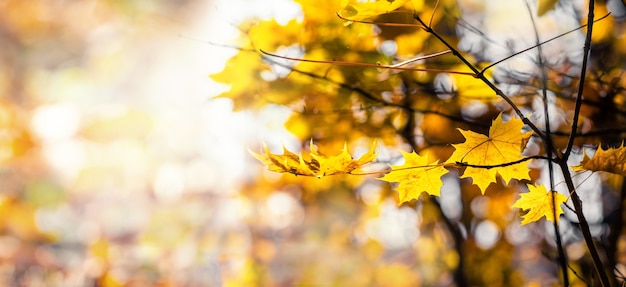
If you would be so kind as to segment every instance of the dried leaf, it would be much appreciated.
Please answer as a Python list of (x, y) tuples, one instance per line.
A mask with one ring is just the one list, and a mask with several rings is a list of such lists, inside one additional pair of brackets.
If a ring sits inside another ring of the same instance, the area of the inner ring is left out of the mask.
[(264, 144), (265, 153), (259, 154), (249, 150), (250, 154), (266, 166), (271, 171), (282, 173), (291, 173), (297, 175), (322, 177), (325, 176), (339, 174), (347, 174), (376, 159), (375, 146), (375, 140), (369, 151), (364, 154), (357, 160), (352, 158), (345, 144), (341, 153), (334, 156), (325, 156), (320, 153), (311, 141), (311, 149), (310, 153), (297, 155), (283, 147), (284, 151), (282, 155), (272, 154), (267, 146)]
[(576, 171), (590, 170), (593, 171), (603, 171), (626, 176), (626, 146), (622, 146), (618, 148), (611, 148), (604, 150), (599, 147), (593, 157), (589, 158), (585, 153), (582, 161), (580, 165), (572, 168)]

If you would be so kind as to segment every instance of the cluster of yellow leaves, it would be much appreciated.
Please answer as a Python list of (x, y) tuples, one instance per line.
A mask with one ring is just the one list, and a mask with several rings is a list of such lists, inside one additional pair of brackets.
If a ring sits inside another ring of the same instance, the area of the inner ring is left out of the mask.
[[(465, 139), (463, 143), (452, 145), (456, 149), (446, 162), (440, 164), (438, 160), (430, 161), (427, 155), (421, 156), (414, 152), (401, 152), (405, 161), (402, 165), (392, 166), (390, 171), (379, 180), (399, 183), (397, 187), (400, 203), (418, 199), (422, 192), (439, 197), (443, 183), (441, 177), (449, 171), (445, 167), (465, 167), (460, 178), (472, 178), (474, 184), (478, 186), (483, 194), (491, 183), (496, 183), (498, 174), (507, 185), (512, 179), (523, 180), (530, 180), (529, 171), (522, 153), (532, 133), (521, 131), (524, 125), (521, 119), (513, 118), (504, 123), (501, 113), (492, 123), (488, 136), (471, 131), (459, 130)], [(356, 169), (374, 160), (376, 156), (374, 143), (368, 152), (356, 160), (352, 158), (345, 144), (341, 153), (334, 156), (325, 156), (319, 153), (316, 147), (311, 143), (310, 153), (297, 155), (285, 148), (282, 155), (272, 154), (266, 145), (264, 154), (250, 153), (268, 167), (271, 171), (318, 177), (339, 174), (350, 174)], [(564, 213), (560, 205), (567, 201), (567, 197), (552, 191), (548, 192), (543, 185), (528, 185), (529, 192), (524, 194), (511, 206), (529, 211), (523, 218), (522, 224), (538, 221), (544, 216), (550, 221)], [(574, 167), (576, 171), (590, 170), (610, 172), (626, 176), (626, 145), (619, 148), (604, 150), (599, 148), (594, 157), (590, 158), (585, 154), (580, 166)]]
[[(492, 123), (488, 136), (470, 131), (459, 130), (467, 141), (454, 145), (455, 151), (445, 163), (441, 163), (437, 160), (431, 162), (427, 155), (421, 156), (414, 152), (409, 153), (403, 152), (404, 164), (396, 166), (391, 166), (391, 171), (379, 179), (389, 182), (398, 182), (397, 190), (399, 194), (400, 204), (418, 199), (421, 193), (425, 192), (430, 195), (440, 196), (441, 188), (443, 184), (441, 177), (449, 171), (445, 166), (465, 167), (462, 178), (470, 177), (483, 193), (490, 184), (496, 182), (498, 173), (507, 184), (512, 179), (530, 179), (529, 170), (521, 155), (532, 132), (521, 132), (523, 125), (522, 120), (514, 118), (507, 122), (503, 122), (501, 113)], [(338, 174), (348, 174), (375, 159), (375, 144), (362, 156), (357, 160), (353, 159), (345, 145), (341, 153), (335, 156), (325, 156), (319, 153), (312, 142), (309, 154), (296, 154), (284, 148), (283, 155), (272, 154), (267, 146), (264, 146), (265, 153), (259, 154), (249, 151), (253, 156), (267, 166), (269, 170), (277, 172), (319, 177)], [(530, 210), (524, 219), (523, 224), (537, 220), (545, 215), (552, 219), (546, 211), (551, 202), (545, 203), (546, 192), (540, 193), (541, 189), (533, 186), (530, 193), (522, 197), (514, 206)], [(566, 201), (558, 196), (557, 204)], [(559, 206), (557, 215), (563, 213)]]
[(368, 163), (372, 161), (376, 158), (375, 149), (375, 141), (369, 151), (356, 160), (352, 157), (345, 144), (341, 153), (334, 156), (323, 156), (311, 142), (310, 149), (310, 153), (304, 154), (296, 154), (283, 147), (284, 151), (282, 155), (272, 154), (266, 144), (264, 148), (265, 153), (261, 154), (249, 151), (253, 156), (267, 166), (270, 171), (285, 173), (291, 173), (297, 175), (322, 177), (324, 176), (340, 174), (348, 174)]

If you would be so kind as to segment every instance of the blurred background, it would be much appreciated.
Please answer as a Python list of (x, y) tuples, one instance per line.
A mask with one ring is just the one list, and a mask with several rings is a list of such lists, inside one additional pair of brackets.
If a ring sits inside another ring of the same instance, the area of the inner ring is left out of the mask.
[(246, 151), (246, 144), (267, 137), (281, 139), (283, 116), (275, 110), (264, 122), (254, 121), (259, 116), (251, 113), (233, 113), (230, 100), (211, 98), (228, 88), (210, 80), (207, 75), (220, 71), (226, 61), (236, 50), (218, 47), (207, 42), (228, 44), (237, 34), (236, 22), (249, 16), (271, 17), (277, 8), (265, 1), (128, 1), (106, 0), (65, 1), (0, 1), (0, 186), (0, 286), (220, 286), (226, 277), (237, 277), (250, 246), (246, 219), (252, 203), (241, 195), (241, 186), (260, 166), (246, 167), (251, 160)]

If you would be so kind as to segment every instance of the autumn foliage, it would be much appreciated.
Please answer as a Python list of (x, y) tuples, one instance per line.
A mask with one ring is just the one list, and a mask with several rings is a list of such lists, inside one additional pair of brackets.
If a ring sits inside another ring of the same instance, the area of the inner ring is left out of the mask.
[[(407, 206), (418, 211), (419, 227), (425, 238), (446, 238), (433, 250), (452, 259), (443, 263), (425, 259), (413, 261), (413, 268), (386, 257), (394, 251), (389, 247), (374, 259), (404, 267), (407, 274), (419, 274), (411, 284), (430, 286), (544, 286), (549, 284), (611, 286), (623, 281), (625, 259), (619, 256), (625, 193), (622, 176), (626, 175), (623, 138), (626, 127), (626, 98), (623, 87), (623, 36), (614, 30), (624, 26), (623, 21), (609, 14), (604, 3), (579, 6), (561, 1), (519, 1), (515, 4), (493, 1), (340, 1), (300, 1), (303, 18), (284, 23), (267, 20), (243, 23), (239, 54), (233, 58), (225, 70), (212, 78), (231, 84), (231, 90), (221, 96), (232, 99), (237, 109), (260, 109), (272, 105), (286, 106), (293, 112), (284, 126), (300, 140), (302, 152), (291, 151), (273, 152), (266, 144), (260, 154), (253, 149), (249, 153), (273, 172), (286, 173), (276, 186), (296, 184), (312, 206), (339, 191), (321, 181), (312, 181), (303, 177), (338, 176), (343, 188), (359, 197), (362, 189), (375, 188), (379, 197), (366, 205), (381, 208), (392, 197), (398, 210)], [(519, 253), (530, 250), (549, 255), (534, 257), (535, 263), (551, 266), (551, 272), (530, 271)], [(588, 220), (588, 209), (600, 210), (607, 216)], [(356, 244), (362, 246), (382, 241), (373, 235)], [(515, 241), (514, 237), (532, 233), (532, 242)], [(423, 253), (420, 236), (409, 249)], [(310, 277), (294, 275), (294, 282), (309, 282)], [(611, 197), (615, 205), (589, 198)], [(332, 282), (350, 282), (329, 275)], [(483, 241), (491, 235), (496, 236), (488, 244)], [(392, 279), (392, 270), (382, 276)], [(442, 276), (426, 276), (436, 271)], [(455, 250), (452, 256), (442, 250)], [(450, 211), (450, 205), (462, 210)], [(352, 155), (348, 149), (361, 151)]]

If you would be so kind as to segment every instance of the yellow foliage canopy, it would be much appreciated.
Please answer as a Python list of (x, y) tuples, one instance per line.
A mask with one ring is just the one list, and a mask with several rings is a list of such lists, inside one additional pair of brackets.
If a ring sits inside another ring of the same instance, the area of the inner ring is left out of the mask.
[(449, 163), (458, 163), (462, 165), (468, 165), (461, 178), (471, 177), (473, 181), (480, 189), (483, 194), (489, 185), (496, 182), (496, 174), (499, 174), (507, 184), (512, 179), (526, 179), (530, 180), (529, 174), (529, 170), (525, 162), (514, 163), (524, 159), (521, 154), (532, 132), (520, 132), (524, 124), (522, 120), (514, 118), (505, 123), (502, 119), (502, 114), (499, 114), (497, 118), (492, 122), (488, 136), (471, 131), (459, 130), (466, 139), (465, 143), (457, 144), (453, 144), (455, 151), (446, 162)]
[[(528, 213), (523, 216), (523, 220), (521, 224), (524, 225), (531, 222), (537, 221), (544, 216), (552, 222), (555, 217), (555, 211), (556, 213), (557, 224), (559, 216), (564, 213), (560, 205), (567, 201), (567, 197), (554, 191), (548, 192), (544, 185), (535, 186), (537, 185), (528, 185), (529, 191), (530, 192), (521, 194), (521, 198), (516, 201), (512, 206), (513, 207), (520, 208), (524, 210), (528, 210)], [(553, 209), (553, 199), (555, 204), (554, 205), (555, 209)]]

